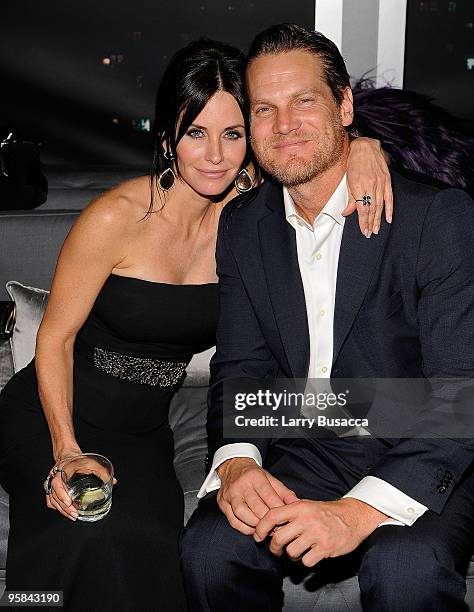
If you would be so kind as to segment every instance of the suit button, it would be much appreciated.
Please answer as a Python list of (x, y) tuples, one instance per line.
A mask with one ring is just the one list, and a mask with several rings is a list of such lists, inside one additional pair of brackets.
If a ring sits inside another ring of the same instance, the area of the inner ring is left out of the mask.
[(443, 479), (444, 478), (450, 480), (452, 479), (452, 475), (449, 471), (445, 471)]
[(447, 487), (443, 485), (438, 485), (436, 489), (439, 494), (443, 494), (447, 491)]

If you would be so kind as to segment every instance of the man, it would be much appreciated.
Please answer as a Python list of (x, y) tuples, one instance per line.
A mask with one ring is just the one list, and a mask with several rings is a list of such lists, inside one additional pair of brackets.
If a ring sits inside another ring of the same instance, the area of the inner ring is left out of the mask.
[(199, 495), (204, 498), (184, 531), (182, 557), (190, 610), (278, 610), (281, 606), (282, 559), (299, 560), (308, 567), (357, 559), (363, 609), (381, 611), (464, 610), (465, 581), (462, 575), (469, 557), (474, 526), (473, 439), (337, 437), (314, 439), (236, 439), (223, 437), (223, 381), (239, 378), (471, 377), (474, 371), (474, 262), (469, 254), (474, 228), (474, 206), (466, 194), (453, 189), (442, 191), (393, 176), (395, 215), (393, 224), (382, 223), (379, 233), (368, 241), (359, 236), (354, 218), (342, 216), (346, 197), (345, 175), (349, 141), (347, 130), (353, 119), (352, 97), (346, 67), (335, 45), (321, 35), (287, 23), (267, 30), (256, 37), (249, 54), (247, 73), (253, 151), (262, 167), (276, 180), (265, 182), (249, 203), (237, 199), (222, 214), (217, 251), (221, 309), (216, 352), (211, 365), (208, 430), (212, 467)]

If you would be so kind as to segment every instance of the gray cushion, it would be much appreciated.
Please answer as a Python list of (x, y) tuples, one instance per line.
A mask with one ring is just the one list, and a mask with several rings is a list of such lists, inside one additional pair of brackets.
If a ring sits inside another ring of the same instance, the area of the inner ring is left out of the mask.
[(11, 340), (13, 363), (15, 372), (19, 371), (27, 365), (33, 357), (35, 352), (35, 345), (37, 332), (42, 319), (49, 295), (48, 291), (31, 287), (27, 287), (16, 281), (9, 281), (6, 286), (8, 292), (11, 298), (15, 303), (15, 324)]
[(79, 213), (67, 211), (55, 211), (55, 212), (36, 210), (37, 211), (7, 212), (0, 212), (0, 242), (1, 246), (0, 269), (0, 300), (9, 300), (5, 287), (6, 283), (11, 280), (16, 280), (27, 286), (39, 287), (49, 289), (61, 246), (69, 230)]
[[(0, 488), (0, 567), (3, 571), (6, 566), (7, 544), (9, 528), (9, 519), (8, 496), (1, 486)], [(1, 579), (1, 573), (0, 576)]]
[(175, 468), (182, 487), (184, 491), (197, 491), (204, 479), (205, 475), (204, 461), (207, 450), (207, 442), (205, 426), (207, 410), (207, 387), (183, 387), (175, 394), (170, 405), (169, 416), (170, 425), (174, 432), (175, 452)]
[(207, 386), (209, 382), (209, 366), (210, 360), (215, 351), (215, 347), (211, 347), (210, 349), (194, 355), (191, 360), (186, 369), (186, 378), (183, 385), (187, 387), (190, 386)]
[(82, 190), (78, 189), (49, 189), (47, 201), (38, 208), (42, 211), (47, 210), (68, 210), (75, 211), (84, 209), (91, 201), (98, 197), (103, 193), (104, 189), (86, 189)]
[(14, 373), (13, 360), (12, 358), (11, 347), (9, 340), (0, 341), (0, 390), (2, 389)]
[(284, 578), (284, 594), (285, 592), (283, 612), (310, 612), (314, 611), (331, 612), (362, 612), (358, 580), (356, 576), (333, 583), (327, 584), (316, 589), (311, 586), (311, 575), (300, 582), (293, 579), (288, 576)]
[(49, 190), (62, 189), (70, 191), (76, 190), (80, 191), (87, 190), (105, 191), (131, 178), (146, 175), (149, 170), (145, 168), (116, 166), (87, 166), (65, 170), (64, 167), (48, 167), (45, 172), (48, 180)]
[(133, 168), (122, 168), (110, 166), (111, 167), (77, 169), (65, 171), (61, 169), (47, 169), (46, 174), (49, 186), (47, 200), (40, 208), (40, 210), (53, 209), (81, 210), (92, 200), (111, 188), (128, 179), (146, 174), (148, 170)]

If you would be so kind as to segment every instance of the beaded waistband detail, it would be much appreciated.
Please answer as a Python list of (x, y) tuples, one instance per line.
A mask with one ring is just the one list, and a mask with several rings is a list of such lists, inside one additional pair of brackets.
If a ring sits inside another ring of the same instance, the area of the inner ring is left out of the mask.
[(93, 348), (92, 360), (95, 367), (104, 372), (122, 380), (133, 382), (145, 385), (156, 386), (164, 388), (173, 386), (179, 382), (185, 371), (188, 362), (177, 362), (151, 358), (145, 358), (127, 355), (111, 351), (97, 347)]

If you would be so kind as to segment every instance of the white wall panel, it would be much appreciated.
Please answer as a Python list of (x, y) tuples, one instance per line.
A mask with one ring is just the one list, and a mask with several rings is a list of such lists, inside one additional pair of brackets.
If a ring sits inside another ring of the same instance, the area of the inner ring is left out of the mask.
[(343, 8), (344, 0), (315, 0), (315, 29), (319, 31), (336, 43), (336, 44), (340, 50), (342, 48), (343, 22)]
[(407, 0), (315, 0), (315, 29), (321, 31), (335, 42), (343, 54), (352, 77), (357, 78), (365, 74), (375, 78), (378, 84), (382, 85), (388, 82), (397, 87), (403, 87), (406, 14)]
[(406, 9), (407, 0), (379, 0), (378, 38), (377, 57), (377, 85), (383, 85), (388, 81), (394, 86), (399, 87), (403, 87), (403, 79), (405, 47)]

